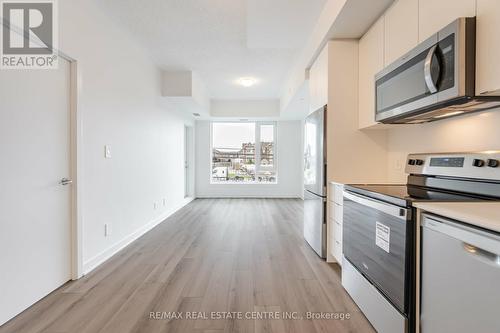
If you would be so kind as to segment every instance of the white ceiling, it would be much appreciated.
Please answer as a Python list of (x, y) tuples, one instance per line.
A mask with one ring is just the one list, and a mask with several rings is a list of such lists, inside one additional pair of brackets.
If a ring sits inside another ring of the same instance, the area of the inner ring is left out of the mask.
[[(293, 62), (312, 31), (326, 0), (142, 0), (95, 0), (109, 14), (118, 18), (150, 51), (154, 60), (163, 68), (169, 70), (191, 70), (196, 72), (205, 84), (212, 98), (217, 99), (264, 99), (279, 98), (285, 80)], [(256, 77), (259, 83), (247, 89), (234, 83), (239, 77)]]

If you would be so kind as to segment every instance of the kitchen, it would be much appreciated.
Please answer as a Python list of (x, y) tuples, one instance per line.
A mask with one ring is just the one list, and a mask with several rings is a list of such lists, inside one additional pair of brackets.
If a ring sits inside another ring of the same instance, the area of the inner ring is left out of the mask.
[[(500, 280), (500, 111), (500, 2), (496, 0), (322, 0), (152, 1), (144, 6), (130, 0), (59, 1), (60, 67), (52, 71), (0, 71), (1, 154), (6, 157), (0, 181), (4, 186), (0, 217), (4, 221), (0, 234), (1, 263), (5, 272), (0, 285), (0, 333), (7, 332), (318, 332), (500, 332), (497, 311), (500, 295), (494, 287)], [(60, 138), (48, 137), (54, 120), (25, 110), (60, 110)], [(41, 158), (38, 154), (57, 151), (60, 158)], [(21, 84), (30, 98), (17, 99)], [(42, 201), (57, 193), (58, 205)], [(64, 161), (64, 169), (43, 165)], [(38, 165), (39, 175), (22, 165)], [(48, 179), (45, 170), (57, 172)]]
[[(319, 56), (310, 71), (310, 80), (328, 84), (318, 87), (311, 81), (312, 110), (326, 102), (328, 111), (318, 110), (306, 119), (306, 129), (319, 113), (329, 120), (321, 123), (326, 133), (325, 150), (318, 153), (317, 161), (324, 159), (326, 166), (317, 170), (318, 175), (326, 172), (324, 187), (305, 181), (305, 207), (312, 206), (310, 192), (318, 194), (316, 208), (327, 215), (322, 230), (305, 208), (305, 238), (315, 251), (329, 261), (342, 264), (342, 284), (378, 332), (441, 332), (496, 331), (500, 327), (492, 310), (496, 302), (491, 289), (482, 289), (498, 280), (498, 221), (500, 214), (498, 179), (499, 175), (498, 131), (493, 128), (499, 116), (495, 109), (498, 105), (499, 69), (493, 60), (496, 50), (490, 43), (498, 26), (494, 18), (498, 5), (491, 1), (476, 1), (440, 2), (400, 0), (392, 4), (359, 41), (359, 78), (357, 99), (359, 116), (358, 124), (330, 122), (329, 117), (336, 117), (339, 100), (348, 95), (328, 86), (338, 80), (344, 84), (349, 81), (336, 66), (336, 60), (348, 67), (348, 60), (333, 54), (330, 58)], [(347, 126), (356, 127), (374, 141), (382, 139), (384, 149), (373, 156), (374, 149), (363, 144), (356, 147), (351, 137), (348, 145), (351, 150), (340, 153), (331, 145), (345, 145), (347, 136), (333, 138), (329, 132), (345, 131)], [(331, 41), (326, 52), (333, 53), (344, 47), (338, 41)], [(306, 148), (306, 167), (319, 164)], [(317, 77), (325, 73), (316, 69), (322, 66), (330, 71), (328, 79)], [(342, 163), (346, 170), (331, 168), (330, 163)], [(466, 303), (470, 316), (460, 316)], [(306, 142), (307, 147), (319, 145)], [(321, 198), (327, 203), (320, 207)], [(481, 283), (474, 279), (481, 275)]]

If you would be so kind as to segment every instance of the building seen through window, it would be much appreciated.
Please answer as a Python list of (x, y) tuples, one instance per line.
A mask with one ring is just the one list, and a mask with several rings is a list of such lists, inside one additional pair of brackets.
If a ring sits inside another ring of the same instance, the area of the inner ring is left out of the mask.
[(211, 168), (212, 172), (211, 179), (211, 183), (277, 183), (277, 178), (275, 163), (275, 133), (276, 129), (274, 123), (247, 122), (214, 122), (212, 125), (212, 153)]

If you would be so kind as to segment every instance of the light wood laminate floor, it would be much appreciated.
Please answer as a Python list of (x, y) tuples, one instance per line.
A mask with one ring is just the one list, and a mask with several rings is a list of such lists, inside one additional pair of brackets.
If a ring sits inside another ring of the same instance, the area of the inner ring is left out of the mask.
[[(192, 202), (80, 280), (69, 282), (0, 328), (0, 333), (13, 332), (81, 333), (90, 332), (120, 333), (177, 332), (221, 333), (226, 332), (364, 332), (374, 332), (372, 327), (341, 286), (339, 266), (320, 260), (304, 241), (302, 235), (302, 201), (293, 199), (201, 199)], [(307, 312), (322, 313), (330, 316), (349, 315), (350, 319), (307, 319)], [(259, 319), (252, 316), (272, 317), (276, 319)], [(229, 311), (232, 318), (216, 319), (224, 316), (229, 317)], [(167, 319), (179, 315), (182, 319)], [(284, 314), (294, 319), (283, 319)]]

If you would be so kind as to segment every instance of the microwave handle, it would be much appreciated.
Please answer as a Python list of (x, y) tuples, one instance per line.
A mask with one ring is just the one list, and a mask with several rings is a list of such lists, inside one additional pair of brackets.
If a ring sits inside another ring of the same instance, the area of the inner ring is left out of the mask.
[(437, 88), (432, 78), (431, 70), (432, 60), (437, 48), (437, 44), (430, 48), (425, 60), (424, 67), (424, 74), (425, 82), (430, 92), (431, 93), (435, 93), (437, 92)]

